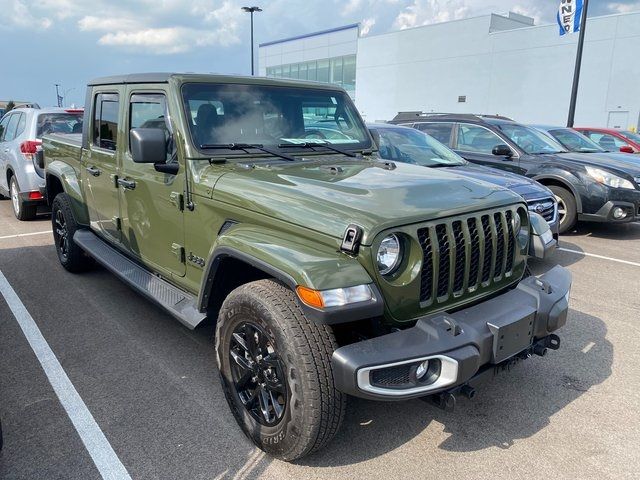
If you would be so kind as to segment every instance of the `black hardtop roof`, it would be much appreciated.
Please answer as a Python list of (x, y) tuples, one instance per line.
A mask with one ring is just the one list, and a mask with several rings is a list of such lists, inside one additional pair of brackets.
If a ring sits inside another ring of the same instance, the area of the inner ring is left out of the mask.
[(408, 111), (406, 112), (400, 112), (392, 119), (390, 123), (404, 123), (425, 121), (434, 120), (454, 120), (456, 121), (461, 120), (481, 122), (489, 120), (499, 120), (513, 122), (511, 118), (499, 115), (474, 114), (456, 113), (432, 112), (427, 113), (420, 111)]
[(177, 78), (182, 81), (199, 82), (255, 84), (260, 85), (282, 85), (321, 89), (345, 91), (340, 86), (333, 84), (301, 80), (251, 76), (229, 75), (192, 73), (177, 73), (140, 73), (102, 77), (94, 79), (88, 82), (88, 86), (128, 84), (161, 83), (168, 83), (171, 78)]

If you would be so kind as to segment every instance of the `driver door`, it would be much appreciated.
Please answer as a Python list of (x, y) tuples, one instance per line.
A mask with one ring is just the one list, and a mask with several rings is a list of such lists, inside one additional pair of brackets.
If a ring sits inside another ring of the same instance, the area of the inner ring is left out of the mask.
[(125, 126), (126, 135), (121, 174), (122, 181), (119, 190), (121, 206), (123, 243), (130, 252), (155, 271), (168, 275), (182, 277), (186, 271), (184, 247), (183, 199), (185, 180), (184, 165), (180, 165), (179, 172), (175, 175), (156, 171), (154, 164), (133, 162), (131, 153), (129, 132), (133, 128), (158, 128), (165, 131), (168, 149), (166, 162), (177, 162), (178, 158), (172, 140), (173, 136), (167, 100), (167, 91), (144, 89), (140, 86), (128, 88), (127, 95), (128, 99)]
[(456, 134), (454, 142), (454, 151), (470, 162), (511, 172), (522, 175), (526, 173), (519, 165), (519, 158), (517, 153), (512, 147), (513, 156), (509, 157), (493, 155), (492, 151), (494, 147), (501, 144), (505, 144), (510, 146), (508, 142), (487, 128), (478, 125), (463, 123), (458, 123), (456, 130)]

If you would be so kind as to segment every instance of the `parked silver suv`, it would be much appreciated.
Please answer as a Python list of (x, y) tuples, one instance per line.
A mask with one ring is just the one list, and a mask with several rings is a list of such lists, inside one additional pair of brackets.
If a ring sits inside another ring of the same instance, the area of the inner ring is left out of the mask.
[(38, 205), (46, 205), (44, 170), (37, 165), (35, 160), (36, 154), (41, 147), (41, 136), (50, 133), (81, 133), (82, 127), (83, 111), (78, 109), (17, 107), (4, 115), (0, 121), (0, 197), (7, 196), (11, 198), (12, 205), (15, 216), (20, 220), (28, 220), (36, 217)]

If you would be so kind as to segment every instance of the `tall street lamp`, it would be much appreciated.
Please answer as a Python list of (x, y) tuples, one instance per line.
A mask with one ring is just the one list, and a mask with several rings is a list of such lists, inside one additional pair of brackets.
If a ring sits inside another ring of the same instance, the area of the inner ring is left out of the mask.
[(253, 16), (254, 12), (261, 12), (262, 10), (259, 6), (253, 6), (251, 7), (242, 7), (243, 11), (250, 13), (251, 17), (251, 75), (254, 76), (254, 27)]

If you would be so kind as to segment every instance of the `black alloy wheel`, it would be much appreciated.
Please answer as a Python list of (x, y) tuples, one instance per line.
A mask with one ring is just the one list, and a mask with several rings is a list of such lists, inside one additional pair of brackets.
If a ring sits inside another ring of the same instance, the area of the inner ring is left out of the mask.
[(287, 390), (283, 366), (276, 351), (274, 339), (260, 326), (254, 323), (247, 321), (238, 325), (233, 332), (229, 351), (232, 379), (236, 393), (246, 409), (255, 420), (262, 425), (270, 427), (277, 425), (282, 419), (287, 405)]
[(63, 261), (66, 261), (68, 258), (68, 232), (66, 220), (62, 211), (63, 210), (56, 210), (54, 220), (54, 241), (58, 248), (58, 253)]

